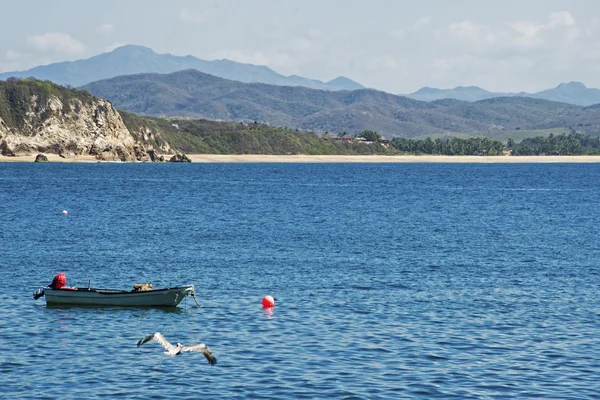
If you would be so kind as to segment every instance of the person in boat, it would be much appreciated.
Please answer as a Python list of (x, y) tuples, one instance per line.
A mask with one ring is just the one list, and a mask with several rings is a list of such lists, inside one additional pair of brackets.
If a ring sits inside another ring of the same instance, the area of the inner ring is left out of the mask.
[[(66, 282), (66, 276), (65, 274), (61, 272), (54, 277), (52, 282), (48, 285), (49, 288), (54, 289), (60, 289), (65, 288)], [(41, 297), (44, 296), (44, 291), (40, 289), (34, 293), (34, 299), (36, 300)]]
[(66, 276), (65, 274), (61, 272), (54, 277), (52, 283), (47, 286), (53, 289), (59, 289), (63, 288), (66, 284)]

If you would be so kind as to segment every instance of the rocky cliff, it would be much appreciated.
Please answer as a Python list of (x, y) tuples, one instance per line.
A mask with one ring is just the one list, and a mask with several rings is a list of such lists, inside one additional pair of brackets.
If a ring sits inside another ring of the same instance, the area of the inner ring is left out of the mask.
[[(39, 153), (54, 153), (66, 158), (81, 155), (95, 155), (99, 160), (142, 161), (150, 160), (147, 151), (151, 150), (153, 146), (136, 139), (127, 128), (117, 110), (108, 101), (91, 96), (88, 92), (65, 88), (48, 82), (25, 79), (0, 82), (0, 154), (9, 156), (24, 155)], [(168, 144), (164, 143), (162, 147), (168, 148)]]
[[(85, 90), (71, 89), (48, 82), (31, 79), (11, 79), (5, 82), (0, 81), (0, 154), (10, 156), (50, 153), (69, 158), (81, 155), (92, 155), (101, 160), (190, 162), (182, 153), (231, 154), (387, 154), (391, 151), (385, 146), (374, 146), (327, 139), (312, 133), (254, 123), (144, 117), (115, 109), (110, 102), (94, 97)], [(151, 93), (145, 93), (144, 101), (150, 101)]]

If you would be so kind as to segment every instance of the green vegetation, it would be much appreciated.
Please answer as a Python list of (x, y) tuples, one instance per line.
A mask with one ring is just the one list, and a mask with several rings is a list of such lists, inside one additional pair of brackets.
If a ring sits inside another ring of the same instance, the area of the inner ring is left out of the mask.
[(562, 133), (558, 135), (551, 133), (546, 136), (527, 137), (518, 143), (510, 137), (507, 141), (506, 147), (501, 141), (484, 138), (437, 138), (413, 139), (395, 138), (391, 141), (391, 145), (400, 152), (412, 154), (468, 155), (502, 155), (505, 150), (510, 150), (512, 155), (516, 156), (525, 155), (600, 155), (600, 136), (593, 136), (577, 133), (572, 128), (569, 134)]
[[(126, 112), (120, 111), (124, 122), (137, 139), (148, 144), (159, 145), (165, 140), (173, 149), (186, 153), (209, 154), (291, 154), (326, 155), (392, 154), (396, 153), (380, 143), (372, 143), (350, 142), (334, 140), (309, 132), (303, 132), (286, 128), (273, 127), (257, 123), (243, 123), (214, 121), (199, 119), (175, 119), (142, 117)], [(154, 139), (149, 141), (143, 139), (141, 132), (153, 132)]]
[(377, 132), (370, 130), (365, 130), (358, 135), (368, 141), (377, 141), (381, 139), (381, 135)]
[(427, 139), (425, 138), (448, 140), (453, 137), (457, 137), (462, 139), (477, 138), (486, 138), (506, 143), (510, 139), (516, 142), (519, 142), (527, 138), (542, 137), (546, 137), (552, 134), (556, 135), (563, 134), (567, 134), (571, 132), (570, 128), (566, 127), (562, 128), (558, 127), (559, 128), (531, 130), (497, 130), (489, 132), (457, 133), (451, 132), (437, 134), (425, 135), (412, 138), (415, 139)]
[(141, 74), (118, 77), (89, 84), (85, 86), (94, 95), (110, 100), (117, 108), (148, 116), (181, 118), (206, 118), (216, 120), (255, 120), (278, 126), (286, 126), (319, 133), (345, 131), (352, 136), (369, 129), (390, 138), (398, 136), (412, 138), (425, 135), (440, 134), (444, 135), (467, 134), (484, 135), (493, 140), (507, 141), (511, 134), (517, 142), (526, 135), (539, 136), (534, 131), (555, 128), (555, 134), (572, 125), (583, 133), (593, 134), (600, 131), (600, 114), (597, 106), (585, 107), (532, 98), (514, 97), (495, 98), (471, 103), (452, 100), (444, 100), (428, 103), (373, 90), (362, 90), (331, 92), (297, 87), (286, 87), (262, 84), (250, 84), (226, 80), (191, 70), (164, 75), (156, 74)]
[(568, 127), (560, 127), (556, 128), (549, 129), (527, 130), (523, 129), (521, 130), (506, 130), (497, 132), (476, 134), (474, 137), (487, 137), (491, 139), (500, 141), (506, 144), (509, 139), (518, 142), (528, 138), (539, 137), (546, 137), (553, 134), (556, 135), (558, 134), (569, 133), (570, 131)]
[[(155, 119), (142, 117), (135, 114), (122, 111), (118, 111), (124, 123), (136, 141), (140, 142), (155, 148), (160, 148), (166, 140), (164, 138), (158, 125), (157, 124)], [(144, 134), (148, 131), (151, 135)]]
[[(573, 116), (582, 122), (572, 124), (579, 130), (585, 127), (592, 136), (581, 133), (571, 128), (561, 128), (537, 130), (516, 129), (491, 132), (468, 132), (461, 134), (451, 132), (434, 134), (428, 137), (407, 139), (397, 137), (390, 141), (384, 140), (378, 131), (370, 129), (355, 132), (352, 136), (346, 133), (320, 135), (310, 132), (258, 123), (212, 121), (203, 119), (163, 118), (145, 117), (120, 110), (124, 123), (139, 143), (159, 149), (168, 144), (174, 150), (186, 153), (221, 154), (275, 154), (344, 155), (379, 154), (502, 155), (508, 148), (513, 155), (577, 155), (600, 154), (600, 129), (595, 128), (594, 118), (598, 120), (596, 107), (589, 107), (587, 111)], [(17, 134), (26, 135), (36, 130), (26, 129), (29, 114), (34, 113), (41, 117), (34, 120), (41, 124), (54, 112), (49, 106), (49, 99), (55, 97), (62, 103), (62, 113), (79, 113), (79, 107), (92, 104), (94, 97), (86, 91), (63, 87), (50, 82), (31, 79), (0, 81), (0, 117), (4, 125)], [(567, 112), (577, 111), (577, 106), (571, 106), (570, 110), (561, 109), (562, 105), (546, 104), (546, 112), (550, 113), (557, 108), (564, 119)], [(358, 97), (352, 101), (382, 95), (372, 91), (358, 91), (350, 95)], [(532, 101), (520, 99), (521, 107), (529, 107), (535, 110), (541, 100)], [(495, 108), (506, 105), (503, 100), (489, 100)], [(403, 105), (419, 108), (418, 104), (407, 103)], [(295, 88), (279, 88), (284, 92)], [(514, 111), (517, 104), (512, 105), (510, 109)], [(287, 104), (288, 109), (293, 109), (292, 104)], [(348, 126), (353, 124), (349, 119)]]
[[(24, 127), (27, 113), (30, 112), (41, 113), (42, 121), (46, 119), (50, 116), (52, 111), (46, 107), (50, 97), (54, 96), (63, 102), (63, 112), (70, 112), (71, 100), (75, 98), (79, 99), (84, 104), (88, 104), (93, 100), (93, 96), (86, 91), (73, 89), (57, 85), (49, 81), (41, 81), (34, 79), (20, 79), (10, 78), (6, 81), (0, 81), (0, 117), (9, 128), (13, 128), (20, 129)], [(32, 101), (35, 95), (36, 100), (34, 104)]]
[(505, 148), (503, 143), (498, 141), (494, 141), (487, 138), (475, 138), (463, 139), (454, 137), (450, 140), (435, 139), (427, 138), (423, 140), (415, 139), (395, 138), (391, 141), (391, 145), (399, 151), (414, 154), (460, 155), (489, 155), (494, 156), (503, 154)]
[[(517, 142), (511, 138), (507, 139), (506, 149), (510, 150), (512, 155), (516, 156), (525, 155), (600, 155), (600, 136), (585, 135), (570, 129), (568, 134), (563, 133), (556, 135), (551, 132), (544, 136), (526, 137), (519, 142)], [(433, 138), (428, 137), (424, 139), (412, 139), (396, 138), (391, 141), (391, 145), (399, 151), (414, 154), (472, 155), (502, 155), (505, 148), (504, 144), (497, 140), (491, 140), (487, 138), (461, 138), (455, 137), (451, 139)]]
[(527, 138), (517, 144), (512, 141), (508, 143), (509, 147), (512, 151), (511, 154), (516, 156), (525, 155), (600, 155), (600, 137), (594, 137), (573, 132), (567, 135), (566, 134), (554, 135), (552, 134), (547, 137), (543, 137)]

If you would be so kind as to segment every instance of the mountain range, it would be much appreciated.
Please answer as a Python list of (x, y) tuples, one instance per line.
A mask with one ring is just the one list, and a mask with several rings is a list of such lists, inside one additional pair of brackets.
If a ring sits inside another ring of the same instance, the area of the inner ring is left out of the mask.
[[(0, 73), (0, 81), (12, 77), (25, 78), (29, 77), (77, 87), (96, 81), (124, 75), (143, 73), (158, 73), (165, 74), (189, 69), (193, 69), (222, 78), (247, 83), (262, 83), (281, 86), (297, 86), (330, 91), (365, 89), (362, 85), (346, 77), (339, 77), (327, 82), (296, 76), (284, 76), (265, 66), (240, 63), (224, 59), (211, 61), (203, 60), (190, 55), (186, 56), (177, 56), (169, 54), (158, 54), (148, 47), (133, 45), (126, 45), (87, 59), (38, 66), (29, 70)], [(429, 101), (448, 99), (464, 100), (470, 102), (500, 97), (530, 97), (585, 106), (600, 104), (600, 89), (588, 88), (581, 82), (562, 83), (554, 88), (534, 93), (491, 92), (476, 86), (461, 86), (451, 89), (441, 89), (425, 87), (415, 92), (402, 95), (416, 100)]]
[(90, 155), (104, 161), (159, 161), (171, 158), (170, 154), (176, 154), (180, 151), (207, 154), (316, 154), (394, 154), (395, 150), (383, 145), (368, 145), (360, 142), (335, 140), (311, 133), (254, 123), (248, 124), (203, 120), (150, 118), (116, 110), (110, 102), (92, 96), (86, 91), (57, 85), (50, 82), (31, 79), (0, 81), (0, 156), (16, 156), (43, 153), (57, 154), (64, 158)]
[(256, 83), (244, 83), (220, 78), (194, 70), (186, 70), (168, 74), (139, 74), (117, 77), (92, 83), (84, 86), (93, 95), (107, 99), (120, 109), (148, 116), (203, 118), (215, 120), (253, 121), (319, 132), (339, 132), (358, 133), (367, 129), (376, 130), (387, 136), (414, 137), (424, 135), (458, 133), (497, 132), (519, 130), (531, 130), (576, 127), (579, 131), (597, 134), (600, 130), (600, 114), (597, 106), (586, 107), (527, 97), (500, 97), (471, 102), (449, 99), (426, 102), (370, 89), (363, 89), (351, 91), (325, 91), (301, 87), (279, 86)]
[(445, 99), (453, 99), (473, 102), (476, 101), (500, 97), (529, 97), (578, 105), (587, 106), (600, 103), (600, 89), (588, 88), (581, 82), (571, 82), (569, 83), (561, 83), (555, 88), (533, 93), (520, 92), (518, 93), (507, 93), (491, 92), (476, 86), (461, 86), (451, 89), (441, 89), (425, 87), (413, 93), (404, 95), (417, 100), (430, 101)]
[(90, 58), (74, 61), (56, 63), (35, 67), (29, 70), (0, 73), (0, 80), (5, 80), (10, 77), (25, 78), (31, 77), (42, 80), (48, 80), (62, 85), (81, 86), (91, 82), (123, 75), (142, 73), (169, 73), (189, 69), (194, 69), (209, 74), (228, 79), (243, 82), (255, 82), (288, 86), (302, 86), (316, 89), (329, 90), (348, 90), (363, 89), (362, 85), (345, 77), (339, 77), (327, 82), (310, 79), (294, 75), (290, 76), (284, 76), (264, 66), (240, 63), (224, 59), (211, 61), (204, 60), (191, 56), (177, 56), (169, 54), (159, 54), (146, 47), (134, 45), (126, 45), (117, 48), (110, 52), (100, 54)]

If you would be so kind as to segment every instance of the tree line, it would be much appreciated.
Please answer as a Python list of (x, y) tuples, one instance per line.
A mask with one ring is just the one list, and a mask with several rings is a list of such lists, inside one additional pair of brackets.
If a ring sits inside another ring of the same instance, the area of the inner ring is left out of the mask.
[[(563, 133), (558, 135), (552, 133), (546, 137), (541, 136), (524, 139), (517, 144), (513, 139), (509, 139), (506, 145), (500, 141), (487, 138), (472, 138), (464, 139), (455, 137), (446, 139), (421, 139), (395, 138), (390, 141), (391, 147), (399, 152), (415, 154), (450, 155), (464, 155), (493, 156), (502, 155), (508, 150), (512, 156), (541, 155), (600, 155), (600, 136), (593, 136), (578, 133), (571, 129), (571, 133), (567, 134)], [(356, 136), (367, 137), (377, 140), (382, 137), (375, 131), (365, 131)]]
[(563, 134), (557, 135), (551, 134), (547, 137), (537, 137), (525, 139), (519, 143), (516, 143), (510, 139), (507, 144), (507, 148), (511, 150), (511, 154), (516, 156), (523, 155), (600, 155), (600, 137), (593, 137), (579, 133), (571, 132), (569, 135)]
[(486, 155), (495, 156), (504, 154), (505, 147), (502, 142), (485, 138), (475, 138), (463, 139), (455, 137), (449, 140), (435, 139), (428, 138), (424, 139), (417, 139), (395, 138), (391, 140), (391, 145), (399, 151), (407, 153), (416, 153), (442, 155), (476, 155), (481, 156)]

